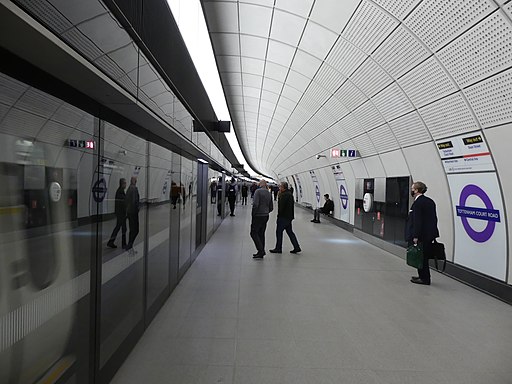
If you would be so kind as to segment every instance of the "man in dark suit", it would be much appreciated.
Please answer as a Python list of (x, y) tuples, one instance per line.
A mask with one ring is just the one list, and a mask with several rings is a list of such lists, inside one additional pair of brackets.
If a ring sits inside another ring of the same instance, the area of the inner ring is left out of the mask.
[(417, 284), (430, 285), (431, 279), (428, 258), (432, 254), (433, 248), (432, 243), (439, 235), (437, 224), (436, 205), (434, 201), (423, 194), (427, 191), (427, 187), (423, 182), (417, 181), (412, 184), (411, 189), (411, 196), (415, 199), (412, 205), (407, 219), (406, 230), (406, 239), (408, 245), (419, 244), (423, 245), (423, 252), (424, 256), (422, 269), (418, 269), (418, 277), (412, 277), (411, 282)]
[(274, 249), (270, 250), (271, 253), (282, 253), (283, 230), (284, 232), (286, 230), (294, 249), (289, 252), (295, 254), (301, 252), (301, 250), (296, 236), (292, 228), (292, 222), (294, 218), (294, 204), (292, 192), (288, 188), (288, 183), (283, 181), (280, 185), (280, 190), (278, 198), (278, 212), (277, 217), (276, 240), (276, 245)]
[(320, 213), (326, 214), (327, 215), (331, 214), (334, 210), (334, 202), (330, 199), (329, 194), (325, 194), (324, 196), (325, 200), (324, 206), (320, 208), (315, 208), (314, 211), (314, 217), (312, 221), (311, 219), (311, 222), (316, 223), (320, 223)]
[(122, 177), (119, 181), (119, 187), (116, 192), (115, 197), (115, 203), (116, 225), (108, 242), (107, 246), (111, 248), (117, 248), (114, 242), (120, 229), (122, 229), (122, 248), (124, 249), (126, 246), (126, 234), (127, 230), (126, 221), (127, 217), (126, 210), (126, 204), (125, 200), (126, 196), (125, 192), (126, 184), (126, 179)]

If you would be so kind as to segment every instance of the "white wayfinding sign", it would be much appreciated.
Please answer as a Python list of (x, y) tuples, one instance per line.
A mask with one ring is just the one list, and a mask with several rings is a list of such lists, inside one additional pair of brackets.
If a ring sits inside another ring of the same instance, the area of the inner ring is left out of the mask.
[(494, 172), (478, 174), (454, 174), (448, 175), (448, 179), (454, 207), (455, 235), (455, 249), (454, 262), (498, 279), (504, 281), (506, 277), (507, 257), (507, 242), (503, 211), (503, 204), (497, 178)]
[(462, 135), (440, 140), (436, 142), (445, 170), (446, 174), (455, 173), (463, 173), (487, 171), (493, 171), (495, 170), (489, 150), (482, 134), (479, 131), (468, 134)]
[[(338, 190), (339, 201), (340, 209), (340, 219), (348, 223), (350, 222), (350, 213), (349, 202), (348, 189), (346, 183), (345, 177), (341, 169), (340, 165), (335, 165), (337, 166), (332, 166), (332, 170), (337, 184)], [(337, 211), (336, 206), (335, 207), (335, 211)], [(333, 197), (334, 202), (335, 197)]]

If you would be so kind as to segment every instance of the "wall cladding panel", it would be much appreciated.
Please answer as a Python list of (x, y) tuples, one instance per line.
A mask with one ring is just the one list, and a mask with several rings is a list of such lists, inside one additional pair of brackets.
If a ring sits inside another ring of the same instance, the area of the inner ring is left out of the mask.
[(479, 128), (468, 106), (460, 93), (458, 93), (431, 104), (419, 110), (430, 132), (435, 139), (459, 134)]
[(512, 60), (512, 26), (501, 13), (497, 12), (482, 21), (470, 30), (438, 53), (439, 58), (458, 84), (462, 87), (472, 84), (501, 70), (510, 67)]
[(435, 51), (463, 31), (468, 28), (491, 12), (496, 6), (492, 4), (491, 0), (454, 0), (448, 1), (424, 0), (405, 20), (406, 25), (418, 36), (423, 40), (432, 51)]
[(376, 95), (372, 99), (372, 101), (387, 122), (411, 111), (413, 107), (405, 94), (395, 82)]
[(417, 112), (413, 112), (390, 122), (389, 124), (391, 129), (394, 133), (401, 147), (409, 146), (431, 140), (431, 137), (423, 122)]
[(512, 121), (512, 99), (510, 96), (512, 92), (512, 69), (502, 73), (477, 84), (465, 90), (466, 95), (470, 104), (482, 126), (483, 127), (488, 127)]
[(374, 145), (379, 153), (386, 152), (395, 149), (399, 147), (399, 145), (393, 133), (392, 133), (388, 124), (384, 124), (368, 132), (368, 134)]
[(356, 87), (357, 87), (368, 97), (372, 96), (394, 81), (373, 59), (369, 58), (353, 73), (350, 79)]
[(402, 20), (414, 7), (418, 3), (423, 0), (372, 0), (384, 8), (396, 17)]

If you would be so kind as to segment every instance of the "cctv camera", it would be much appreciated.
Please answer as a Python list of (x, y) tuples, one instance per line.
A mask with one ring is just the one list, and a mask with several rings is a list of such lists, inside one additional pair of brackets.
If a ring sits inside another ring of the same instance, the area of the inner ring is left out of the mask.
[(316, 157), (316, 159), (320, 159), (320, 155), (317, 154)]

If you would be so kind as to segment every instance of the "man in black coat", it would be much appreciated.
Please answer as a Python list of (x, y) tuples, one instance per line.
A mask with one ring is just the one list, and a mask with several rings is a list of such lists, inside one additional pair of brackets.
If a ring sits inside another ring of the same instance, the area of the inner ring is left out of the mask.
[(137, 177), (131, 177), (130, 185), (126, 193), (126, 211), (128, 219), (130, 232), (129, 233), (129, 241), (125, 249), (129, 250), (133, 253), (137, 253), (133, 249), (133, 245), (136, 238), (139, 232), (139, 221), (140, 199), (138, 189), (136, 186), (137, 181)]
[(237, 187), (235, 183), (235, 179), (233, 178), (232, 178), (230, 183), (227, 188), (227, 196), (229, 204), (230, 210), (230, 216), (234, 216), (235, 205), (237, 194)]
[(126, 246), (126, 236), (127, 228), (126, 221), (127, 217), (126, 210), (126, 204), (125, 200), (126, 196), (125, 192), (126, 184), (126, 179), (122, 177), (119, 181), (119, 187), (116, 192), (115, 197), (115, 203), (116, 225), (107, 244), (108, 247), (113, 248), (117, 248), (114, 242), (120, 229), (122, 229), (122, 248), (124, 249)]
[(289, 253), (299, 253), (301, 250), (297, 238), (292, 229), (292, 221), (294, 218), (294, 201), (292, 193), (288, 188), (288, 182), (281, 182), (279, 189), (277, 222), (276, 235), (276, 245), (274, 249), (270, 250), (271, 253), (282, 253), (282, 248), (283, 232), (285, 229), (294, 248)]
[(436, 205), (434, 201), (423, 194), (427, 191), (427, 187), (423, 182), (417, 181), (412, 184), (411, 189), (411, 196), (415, 199), (412, 205), (407, 219), (406, 230), (406, 239), (408, 245), (419, 244), (423, 245), (423, 252), (424, 256), (422, 269), (418, 269), (418, 277), (412, 277), (411, 282), (417, 284), (430, 285), (431, 279), (428, 258), (432, 254), (433, 248), (432, 243), (439, 235), (437, 224)]
[(311, 219), (311, 222), (316, 223), (320, 223), (320, 213), (326, 214), (327, 215), (332, 214), (330, 213), (334, 211), (334, 202), (330, 199), (329, 194), (325, 194), (324, 196), (325, 200), (324, 206), (320, 208), (316, 208), (314, 211), (314, 217), (312, 221)]

